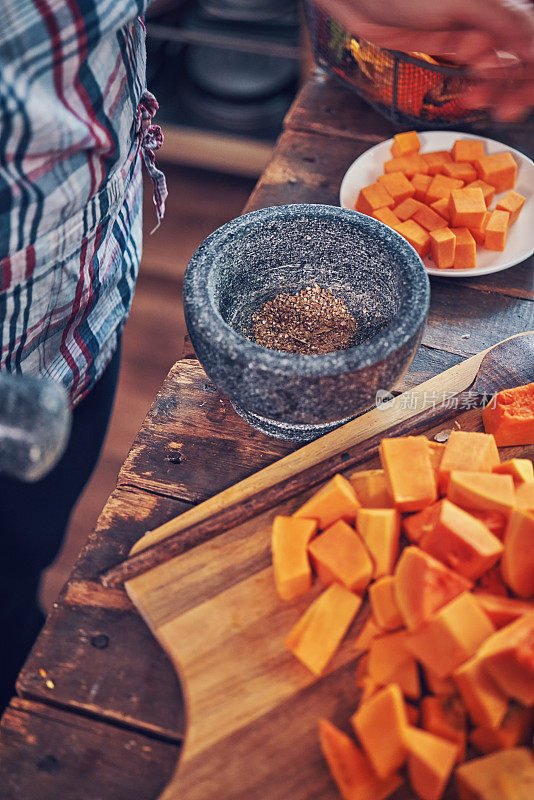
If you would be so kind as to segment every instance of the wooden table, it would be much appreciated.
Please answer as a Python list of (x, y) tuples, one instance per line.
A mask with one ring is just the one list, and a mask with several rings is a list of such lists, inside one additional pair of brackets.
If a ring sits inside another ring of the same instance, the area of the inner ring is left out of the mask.
[[(115, 487), (20, 675), (16, 693), (2, 720), (0, 744), (0, 795), (3, 800), (147, 800), (157, 797), (174, 768), (185, 726), (180, 690), (171, 666), (122, 590), (102, 588), (98, 575), (121, 560), (145, 530), (150, 529), (294, 449), (295, 445), (270, 440), (247, 426), (211, 384), (187, 344), (182, 358), (174, 365), (161, 388), (121, 470)], [(337, 204), (340, 181), (349, 164), (370, 146), (392, 135), (396, 129), (342, 86), (319, 72), (308, 80), (289, 113), (274, 156), (249, 200), (246, 210), (283, 203), (304, 202)], [(406, 389), (512, 334), (534, 328), (534, 262), (532, 258), (517, 267), (497, 274), (464, 280), (432, 278), (431, 312), (422, 345), (409, 373), (396, 388)], [(533, 156), (533, 126), (526, 123), (512, 130), (502, 125), (488, 133)]]

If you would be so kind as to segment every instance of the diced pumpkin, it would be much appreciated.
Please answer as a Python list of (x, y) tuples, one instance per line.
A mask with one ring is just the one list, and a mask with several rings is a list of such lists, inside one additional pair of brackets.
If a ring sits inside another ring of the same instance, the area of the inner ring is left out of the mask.
[(479, 178), (494, 186), (498, 193), (514, 188), (517, 172), (517, 165), (512, 155), (509, 151), (505, 151), (482, 157), (475, 162), (475, 166)]
[(495, 439), (488, 435), (476, 432), (457, 431), (453, 429), (446, 443), (444, 452), (438, 472), (439, 476), (440, 488), (445, 492), (451, 470), (456, 470), (484, 472), (491, 472), (500, 462), (499, 455), (496, 444)]
[(378, 182), (362, 188), (359, 193), (355, 206), (355, 210), (370, 216), (376, 210), (385, 207), (393, 207), (396, 203), (383, 184), (379, 182)]
[(400, 222), (400, 221), (393, 211), (388, 207), (384, 207), (374, 211), (371, 216), (376, 219), (394, 229)]
[(402, 132), (395, 135), (390, 150), (393, 157), (400, 157), (419, 152), (421, 145), (419, 138), (416, 131), (410, 131), (406, 132)]
[(494, 681), (502, 692), (508, 697), (516, 700), (526, 706), (534, 706), (534, 612), (522, 616), (515, 621), (497, 631), (483, 643), (478, 655), (483, 665), (483, 669)]
[(400, 513), (395, 509), (373, 509), (363, 508), (358, 511), (356, 519), (357, 529), (369, 551), (374, 563), (373, 577), (378, 578), (391, 574), (398, 555), (400, 532)]
[(332, 584), (312, 603), (301, 618), (285, 638), (285, 645), (316, 677), (322, 673), (340, 645), (360, 607), (362, 599), (338, 584)]
[(365, 652), (358, 660), (356, 668), (355, 681), (357, 687), (363, 686), (363, 680), (369, 675), (368, 670), (369, 654)]
[(470, 232), (474, 239), (477, 244), (483, 246), (485, 241), (485, 232), (487, 223), (491, 215), (492, 212), (486, 211), (481, 225), (477, 227), (469, 226)]
[(534, 611), (534, 604), (520, 599), (514, 598), (477, 591), (473, 594), (476, 600), (497, 629), (502, 628), (525, 614)]
[(433, 529), (440, 511), (441, 506), (440, 502), (435, 502), (421, 511), (403, 518), (402, 523), (402, 530), (410, 541), (414, 543), (418, 543), (426, 532)]
[(445, 269), (453, 267), (455, 258), (456, 242), (456, 237), (448, 227), (444, 227), (430, 232), (430, 246), (432, 258), (438, 268)]
[(427, 440), (427, 445), (429, 452), (432, 467), (436, 474), (436, 478), (438, 472), (445, 449), (445, 444), (436, 442), (435, 441)]
[(421, 689), (417, 665), (413, 655), (406, 647), (408, 633), (403, 630), (388, 633), (373, 640), (370, 646), (368, 668), (370, 677), (382, 685), (393, 683), (398, 685), (405, 696), (414, 700), (420, 697)]
[(416, 173), (411, 180), (413, 191), (413, 196), (418, 200), (424, 203), (428, 189), (432, 180), (432, 176), (428, 174)]
[(312, 576), (307, 549), (309, 543), (316, 533), (317, 527), (316, 521), (282, 516), (276, 516), (273, 523), (271, 543), (275, 583), (279, 596), (285, 600), (289, 600), (306, 592), (311, 587)]
[(446, 677), (452, 674), (454, 670), (473, 655), (479, 647), (494, 631), (494, 627), (470, 592), (464, 592), (432, 615), (432, 617), (418, 629), (410, 633), (406, 641), (406, 646), (418, 660), (440, 677)]
[(384, 471), (381, 469), (373, 469), (354, 473), (350, 477), (350, 481), (354, 489), (362, 508), (375, 508), (384, 509), (393, 507), (393, 501), (387, 489), (387, 483)]
[(339, 520), (328, 528), (311, 542), (308, 549), (314, 568), (320, 580), (327, 586), (334, 582), (342, 584), (348, 589), (355, 592), (363, 593), (372, 577), (374, 565), (368, 551), (361, 538), (352, 527), (343, 520)]
[(504, 597), (508, 597), (508, 590), (502, 578), (499, 564), (497, 563), (479, 578), (474, 589), (474, 593), (483, 592), (492, 594)]
[(416, 222), (422, 227), (429, 232), (444, 228), (447, 226), (447, 221), (428, 206), (423, 204), (421, 208), (416, 211), (412, 218)]
[(456, 769), (456, 779), (459, 791), (460, 800), (531, 800), (534, 783), (534, 756), (528, 748), (518, 747), (497, 752), (466, 762)]
[(507, 193), (496, 205), (496, 209), (506, 211), (510, 214), (509, 225), (511, 225), (515, 222), (521, 211), (526, 201), (526, 198), (520, 194), (512, 190)]
[(471, 139), (460, 139), (455, 141), (451, 152), (453, 160), (456, 162), (466, 162), (473, 164), (479, 159), (484, 157), (484, 145), (481, 140)]
[(395, 684), (391, 684), (376, 693), (368, 700), (360, 705), (356, 712), (351, 716), (351, 722), (365, 752), (369, 759), (376, 774), (382, 779), (386, 779), (395, 773), (403, 764), (407, 755), (406, 738), (406, 732), (408, 727), (405, 706), (400, 688)]
[(483, 522), (493, 535), (500, 539), (502, 541), (507, 523), (507, 516), (501, 512), (469, 509), (470, 514)]
[(327, 763), (330, 772), (343, 800), (385, 800), (403, 783), (399, 774), (395, 773), (385, 779), (378, 778), (369, 761), (351, 738), (325, 718), (319, 720), (319, 741), (321, 751)]
[(518, 706), (511, 706), (508, 711), (500, 727), (496, 729), (481, 726), (477, 727), (471, 732), (469, 740), (477, 749), (484, 753), (489, 753), (523, 744), (528, 744), (531, 737), (534, 720), (534, 710)]
[(412, 219), (409, 219), (404, 222), (402, 222), (396, 227), (396, 231), (405, 238), (408, 242), (416, 251), (422, 259), (428, 253), (430, 246), (430, 240), (428, 232), (420, 225)]
[(481, 227), (486, 214), (486, 206), (483, 193), (481, 188), (476, 187), (474, 188), (463, 188), (452, 191), (449, 200), (449, 206), (451, 225), (455, 227)]
[(428, 166), (422, 157), (416, 153), (412, 153), (407, 155), (392, 158), (384, 163), (384, 173), (390, 173), (400, 171), (404, 173), (409, 180), (417, 173), (426, 173), (428, 170)]
[(485, 431), (494, 435), (497, 446), (525, 445), (534, 444), (534, 382), (516, 388), (503, 390), (497, 393), (484, 408), (482, 414)]
[(464, 577), (450, 570), (439, 561), (417, 547), (409, 546), (404, 549), (395, 569), (394, 580), (396, 602), (405, 625), (412, 630), (418, 628), (437, 611), (459, 595), (472, 587), (472, 583)]
[(424, 729), (453, 743), (457, 748), (457, 762), (462, 762), (465, 758), (465, 753), (467, 738), (467, 720), (465, 708), (457, 695), (426, 696), (422, 699), (421, 704), (422, 725)]
[(443, 197), (435, 201), (430, 204), (430, 207), (443, 218), (446, 220), (448, 225), (450, 221), (449, 204), (448, 198)]
[(379, 690), (384, 686), (376, 681), (370, 676), (368, 675), (362, 679), (360, 699), (361, 703), (365, 702), (371, 697)]
[(452, 190), (460, 188), (464, 185), (463, 181), (458, 179), (452, 178), (442, 174), (436, 174), (433, 179), (428, 189), (426, 197), (426, 202), (429, 206), (434, 202), (442, 198), (448, 199)]
[(395, 582), (393, 576), (389, 575), (385, 575), (372, 583), (369, 589), (369, 596), (372, 612), (380, 627), (387, 631), (395, 630), (403, 626), (403, 620), (396, 602), (394, 587)]
[(354, 522), (360, 504), (350, 483), (344, 476), (337, 474), (319, 491), (310, 497), (292, 516), (299, 518), (315, 519), (320, 529), (324, 529), (340, 519), (350, 522)]
[(421, 436), (410, 437), (388, 438), (383, 439), (379, 448), (381, 462), (385, 472), (389, 490), (396, 506), (399, 510), (405, 512), (421, 510), (437, 499), (437, 490), (435, 477), (430, 459), (426, 438)]
[(407, 199), (394, 208), (394, 212), (399, 219), (399, 220), (404, 221), (412, 217), (416, 210), (421, 207), (422, 203), (413, 197), (408, 199)]
[(424, 673), (426, 684), (429, 691), (434, 695), (441, 697), (449, 697), (457, 694), (457, 689), (456, 685), (451, 677), (441, 678), (427, 668), (425, 668)]
[(501, 571), (505, 582), (515, 594), (522, 598), (528, 598), (534, 596), (534, 513), (521, 509), (514, 509), (511, 514), (504, 536), (504, 551), (501, 562)]
[(451, 178), (459, 179), (466, 183), (474, 181), (477, 177), (477, 172), (474, 166), (466, 162), (445, 163), (442, 170), (443, 174), (448, 176)]
[(495, 209), (486, 223), (485, 228), (485, 232), (484, 245), (486, 249), (496, 251), (504, 251), (509, 230), (509, 224), (510, 216), (508, 212), (500, 209)]
[(396, 172), (388, 173), (379, 177), (378, 181), (384, 185), (388, 192), (393, 198), (396, 205), (408, 198), (414, 196), (415, 192), (415, 188), (403, 172)]
[(450, 227), (456, 238), (455, 258), (453, 268), (462, 268), (471, 269), (476, 266), (476, 241), (467, 227)]
[(360, 631), (354, 643), (354, 648), (361, 653), (368, 651), (373, 640), (378, 636), (382, 635), (383, 631), (374, 618), (372, 614), (371, 614), (366, 621)]
[(441, 503), (434, 527), (423, 535), (419, 543), (421, 549), (433, 556), (454, 570), (470, 580), (476, 580), (498, 561), (503, 551), (503, 545), (482, 522), (445, 498)]
[(494, 473), (483, 473), (472, 471), (453, 470), (450, 474), (447, 491), (447, 497), (454, 503), (466, 509), (472, 509), (480, 511), (495, 511), (508, 515), (511, 511), (515, 504), (515, 491), (512, 476)]
[(534, 467), (532, 461), (526, 458), (513, 458), (494, 467), (493, 471), (500, 474), (511, 474), (515, 485), (530, 481), (534, 481)]
[(434, 151), (421, 154), (427, 165), (429, 174), (433, 175), (443, 172), (443, 164), (452, 162), (452, 157), (448, 151)]
[(486, 207), (488, 209), (493, 201), (495, 193), (495, 189), (492, 185), (485, 182), (479, 179), (477, 179), (466, 185), (465, 189), (466, 188), (480, 188), (483, 194)]
[(526, 481), (526, 482), (516, 487), (516, 507), (525, 510), (534, 511), (534, 481)]
[(453, 674), (453, 678), (472, 721), (477, 725), (493, 728), (498, 728), (502, 723), (508, 708), (508, 700), (484, 669), (482, 661), (476, 655), (456, 669)]
[(406, 739), (408, 752), (408, 773), (410, 784), (419, 797), (423, 800), (438, 800), (442, 797), (456, 761), (458, 750), (457, 745), (445, 739), (427, 731), (410, 726)]

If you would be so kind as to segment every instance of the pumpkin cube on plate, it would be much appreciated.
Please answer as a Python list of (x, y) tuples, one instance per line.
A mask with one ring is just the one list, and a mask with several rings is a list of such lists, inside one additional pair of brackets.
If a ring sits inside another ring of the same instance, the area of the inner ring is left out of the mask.
[(456, 245), (456, 238), (452, 231), (447, 227), (443, 227), (430, 232), (430, 245), (432, 257), (437, 267), (441, 269), (451, 268), (454, 264)]
[(483, 246), (485, 242), (485, 232), (487, 224), (491, 216), (491, 211), (486, 211), (481, 225), (477, 227), (469, 226), (468, 227), (474, 239), (477, 244)]
[(419, 152), (421, 144), (416, 131), (410, 131), (397, 134), (393, 137), (393, 143), (390, 148), (391, 154), (395, 157), (400, 157)]
[(450, 177), (460, 179), (465, 182), (470, 182), (476, 179), (477, 175), (475, 167), (471, 164), (463, 162), (454, 162), (445, 164), (444, 163), (442, 173)]
[(487, 250), (503, 251), (505, 246), (509, 230), (510, 213), (507, 211), (495, 209), (488, 220), (485, 227), (485, 238), (484, 243)]
[(491, 185), (480, 179), (476, 179), (465, 186), (465, 188), (480, 188), (483, 194), (485, 203), (488, 209), (493, 201), (495, 193), (495, 188)]
[(427, 254), (430, 248), (430, 240), (428, 232), (420, 225), (412, 219), (408, 219), (397, 226), (396, 231), (402, 235), (416, 251), (422, 259)]
[(467, 227), (453, 227), (451, 229), (456, 238), (456, 244), (454, 264), (454, 268), (472, 268), (476, 267), (476, 241)]
[(517, 164), (512, 155), (509, 151), (505, 151), (485, 156), (476, 161), (475, 165), (479, 178), (494, 186), (498, 193), (514, 188), (517, 174)]
[(467, 162), (473, 164), (479, 159), (484, 156), (484, 145), (482, 141), (474, 139), (460, 139), (455, 141), (452, 150), (452, 157), (455, 162)]
[(378, 180), (386, 189), (393, 198), (397, 205), (407, 198), (412, 197), (415, 193), (415, 188), (403, 172), (398, 171), (394, 172), (388, 173), (379, 177)]
[(424, 202), (425, 200), (427, 191), (432, 180), (432, 176), (428, 174), (416, 173), (413, 177), (411, 181), (412, 186), (414, 190), (414, 195), (417, 200)]
[(415, 153), (413, 153), (405, 156), (394, 158), (384, 163), (384, 172), (389, 173), (399, 171), (403, 172), (410, 180), (416, 173), (421, 173), (426, 174), (428, 171), (428, 166), (422, 157)]
[(396, 215), (389, 207), (383, 207), (373, 212), (371, 216), (392, 228), (395, 229), (398, 224), (400, 223), (400, 219)]
[(443, 197), (430, 204), (430, 208), (431, 208), (449, 223), (450, 222), (449, 203), (448, 198)]
[(394, 207), (395, 201), (382, 183), (377, 182), (361, 189), (356, 202), (355, 209), (356, 210), (368, 215), (372, 215), (373, 211), (379, 208), (388, 207)]
[(450, 215), (452, 226), (457, 227), (469, 227), (479, 228), (483, 221), (486, 213), (486, 206), (482, 190), (479, 186), (474, 188), (463, 188), (452, 191), (449, 200)]
[(428, 231), (430, 232), (447, 226), (446, 220), (428, 206), (424, 205), (414, 213), (412, 219)]
[(452, 157), (448, 151), (435, 151), (421, 154), (428, 167), (428, 172), (431, 176), (442, 172), (443, 164), (452, 162)]
[(526, 201), (526, 198), (520, 194), (514, 191), (510, 191), (496, 204), (496, 210), (502, 210), (507, 211), (510, 215), (509, 225), (511, 225), (515, 222), (521, 211)]
[(398, 205), (394, 208), (394, 212), (399, 219), (403, 222), (412, 217), (415, 212), (422, 206), (421, 202), (412, 197), (407, 199)]
[(433, 178), (427, 192), (426, 203), (430, 205), (437, 200), (444, 198), (448, 199), (452, 190), (461, 188), (464, 185), (464, 181), (455, 178), (451, 178), (447, 175), (437, 174)]

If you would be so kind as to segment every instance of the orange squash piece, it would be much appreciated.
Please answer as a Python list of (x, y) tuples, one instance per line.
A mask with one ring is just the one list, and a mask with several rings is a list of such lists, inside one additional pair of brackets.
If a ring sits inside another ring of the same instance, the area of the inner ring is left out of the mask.
[(350, 481), (354, 489), (362, 508), (379, 508), (384, 509), (393, 507), (393, 501), (387, 489), (387, 484), (384, 471), (380, 469), (373, 469), (354, 473), (350, 477)]
[(509, 225), (511, 225), (515, 222), (521, 211), (526, 201), (526, 198), (520, 194), (512, 190), (507, 193), (496, 205), (496, 209), (506, 211), (510, 214)]
[(357, 687), (362, 687), (365, 678), (369, 677), (368, 668), (369, 654), (365, 653), (358, 660), (356, 667), (355, 682)]
[(432, 258), (438, 268), (445, 269), (453, 267), (455, 258), (456, 244), (456, 237), (448, 227), (444, 227), (430, 232), (430, 247)]
[(416, 210), (421, 207), (422, 203), (413, 197), (404, 201), (394, 208), (394, 212), (399, 219), (399, 220), (404, 221), (412, 217)]
[(504, 532), (507, 524), (507, 517), (505, 514), (495, 511), (477, 510), (469, 509), (469, 513), (482, 521), (494, 536), (502, 540), (504, 536)]
[(496, 729), (480, 726), (472, 731), (469, 738), (470, 743), (483, 753), (488, 753), (529, 743), (531, 737), (534, 720), (534, 710), (512, 705), (508, 711), (500, 727)]
[(363, 593), (371, 579), (374, 565), (368, 551), (361, 538), (354, 529), (343, 520), (339, 520), (328, 528), (311, 542), (308, 549), (314, 568), (320, 580), (326, 585), (336, 582), (344, 585), (347, 589), (359, 593)]
[(416, 131), (410, 131), (397, 134), (393, 138), (393, 142), (390, 149), (393, 157), (400, 157), (419, 152), (421, 145), (419, 138)]
[(531, 460), (526, 458), (513, 458), (494, 467), (493, 471), (500, 474), (510, 474), (512, 477), (515, 485), (521, 484), (530, 481), (534, 481), (534, 466)]
[(416, 173), (411, 180), (413, 191), (413, 196), (418, 200), (424, 203), (428, 189), (432, 180), (432, 176), (428, 174)]
[(527, 481), (517, 486), (516, 491), (516, 506), (521, 509), (530, 511), (534, 511), (534, 481)]
[(483, 194), (486, 207), (487, 210), (493, 201), (495, 194), (495, 189), (492, 185), (485, 182), (479, 179), (477, 179), (466, 185), (465, 189), (466, 188), (480, 188)]
[(429, 174), (433, 175), (443, 172), (443, 164), (452, 162), (452, 157), (448, 151), (434, 151), (421, 154), (427, 165)]
[(360, 698), (361, 703), (365, 702), (371, 697), (379, 690), (384, 687), (368, 675), (362, 679)]
[(432, 615), (430, 619), (418, 629), (410, 633), (406, 646), (414, 656), (439, 677), (446, 677), (452, 674), (456, 668), (476, 653), (477, 649), (494, 632), (494, 627), (470, 592), (464, 592)]
[(457, 746), (448, 740), (429, 732), (411, 726), (408, 731), (406, 739), (408, 751), (408, 771), (409, 781), (413, 789), (422, 800), (440, 800), (444, 792), (457, 758), (458, 750)]
[(403, 172), (396, 172), (388, 173), (379, 177), (378, 180), (383, 185), (394, 200), (395, 204), (396, 205), (408, 198), (414, 196), (415, 192), (415, 188)]
[(398, 685), (405, 696), (415, 700), (420, 697), (421, 689), (417, 665), (413, 655), (407, 648), (406, 644), (408, 635), (406, 631), (395, 631), (376, 638), (372, 641), (369, 652), (369, 660), (368, 664), (369, 676), (378, 683), (384, 685), (393, 683)]
[(531, 800), (534, 781), (534, 756), (529, 749), (522, 747), (517, 747), (493, 753), (467, 762), (456, 769), (456, 779), (459, 791), (460, 800)]
[(373, 640), (378, 636), (382, 635), (383, 631), (378, 624), (372, 614), (371, 614), (363, 625), (354, 643), (354, 647), (360, 654), (368, 651)]
[(385, 207), (393, 207), (396, 203), (382, 183), (377, 182), (368, 186), (362, 188), (359, 193), (355, 207), (355, 210), (365, 214), (370, 215), (377, 209)]
[(281, 516), (276, 516), (273, 522), (271, 545), (275, 583), (279, 596), (285, 600), (289, 600), (306, 592), (312, 586), (312, 576), (307, 549), (309, 543), (316, 533), (317, 529), (317, 521)]
[(499, 455), (495, 439), (486, 434), (453, 430), (448, 439), (438, 472), (439, 476), (440, 487), (444, 492), (447, 487), (450, 472), (453, 470), (491, 472), (500, 462)]
[(482, 473), (471, 471), (453, 470), (450, 474), (447, 491), (447, 497), (454, 503), (466, 509), (473, 509), (483, 511), (495, 511), (508, 515), (511, 511), (515, 504), (515, 493), (513, 480), (511, 476), (494, 473)]
[(455, 260), (454, 260), (453, 268), (470, 269), (476, 267), (476, 241), (467, 227), (452, 227), (451, 229), (456, 238)]
[(432, 467), (436, 474), (436, 478), (439, 469), (444, 452), (445, 448), (445, 444), (433, 441), (427, 440), (427, 444), (429, 452)]
[(490, 155), (483, 156), (475, 162), (475, 167), (478, 173), (478, 177), (495, 187), (497, 194), (514, 188), (517, 172), (517, 165), (512, 155), (509, 151), (505, 151)]
[(534, 513), (521, 509), (514, 509), (511, 514), (504, 536), (504, 551), (501, 562), (501, 571), (505, 582), (515, 594), (522, 598), (528, 598), (534, 596)]
[(451, 178), (459, 179), (466, 183), (474, 181), (477, 177), (477, 172), (474, 166), (466, 162), (445, 163), (442, 170), (443, 174)]
[(508, 700), (495, 683), (485, 671), (481, 659), (476, 655), (458, 668), (453, 672), (453, 677), (461, 696), (464, 704), (472, 720), (476, 725), (493, 728), (498, 728), (502, 723), (508, 708)]
[(436, 174), (433, 179), (428, 189), (426, 197), (426, 202), (429, 206), (434, 202), (442, 198), (448, 199), (452, 190), (461, 188), (464, 184), (462, 180), (451, 178), (445, 175), (440, 174)]
[(430, 240), (428, 232), (420, 225), (412, 219), (409, 219), (404, 222), (402, 222), (396, 227), (396, 231), (405, 238), (408, 242), (416, 251), (422, 259), (429, 252), (430, 246)]
[(385, 779), (378, 778), (369, 761), (353, 740), (325, 718), (319, 720), (319, 741), (321, 751), (327, 763), (330, 772), (343, 800), (385, 800), (403, 783), (399, 774), (395, 773)]
[(430, 207), (443, 218), (447, 221), (447, 225), (450, 221), (449, 202), (447, 197), (443, 197), (430, 204)]
[(436, 481), (429, 454), (426, 437), (420, 436), (412, 437), (386, 438), (380, 443), (379, 452), (382, 466), (385, 472), (389, 490), (396, 506), (401, 512), (418, 511), (429, 505), (437, 499), (437, 490)]
[(344, 476), (337, 474), (326, 485), (306, 501), (292, 516), (299, 518), (315, 519), (320, 529), (324, 529), (339, 519), (351, 522), (355, 520), (357, 510), (360, 506), (352, 485)]
[(402, 521), (402, 530), (410, 541), (414, 543), (418, 543), (426, 532), (433, 529), (440, 511), (441, 506), (440, 502), (436, 502), (417, 513), (404, 517)]
[[(508, 590), (502, 579), (502, 577), (499, 564), (497, 563), (486, 572), (479, 578), (473, 591), (476, 593), (481, 592), (489, 593), (503, 597), (508, 597)], [(478, 512), (470, 512), (475, 516)], [(502, 539), (504, 537), (497, 537)]]
[(357, 512), (356, 525), (358, 531), (369, 551), (374, 563), (373, 577), (378, 578), (391, 574), (398, 555), (400, 532), (400, 513), (395, 509), (372, 509), (362, 508)]
[(424, 729), (453, 743), (457, 748), (457, 762), (462, 762), (465, 758), (465, 754), (467, 739), (467, 718), (465, 708), (457, 695), (427, 696), (422, 699), (421, 704), (422, 725)]
[(449, 207), (451, 224), (455, 227), (460, 227), (477, 228), (481, 226), (484, 220), (486, 213), (486, 206), (482, 190), (478, 187), (473, 188), (464, 188), (452, 191), (449, 200)]
[(285, 645), (316, 677), (322, 673), (337, 650), (348, 630), (362, 603), (362, 599), (338, 584), (332, 584), (313, 602), (285, 638)]
[(469, 226), (470, 232), (474, 239), (477, 244), (483, 246), (485, 242), (485, 234), (486, 226), (488, 221), (491, 216), (491, 212), (486, 211), (481, 225), (477, 227)]
[(504, 251), (509, 230), (509, 224), (510, 216), (507, 211), (497, 209), (492, 212), (485, 226), (485, 234), (484, 245), (487, 250)]
[(421, 208), (416, 211), (412, 218), (416, 222), (429, 232), (443, 228), (447, 225), (446, 220), (434, 211), (428, 206), (423, 204)]
[(389, 631), (395, 630), (403, 626), (403, 618), (400, 613), (395, 596), (394, 585), (395, 581), (392, 575), (385, 575), (372, 583), (369, 589), (369, 596), (372, 612), (374, 617), (382, 629)]
[(476, 600), (497, 629), (499, 629), (505, 626), (526, 614), (534, 611), (534, 604), (526, 601), (501, 595), (497, 595), (484, 592), (475, 592), (474, 596)]
[(426, 163), (419, 154), (413, 153), (407, 155), (393, 158), (384, 163), (384, 173), (388, 173), (400, 171), (404, 173), (409, 180), (417, 173), (421, 173), (425, 174), (428, 170), (428, 167)]
[(371, 214), (372, 217), (394, 229), (400, 222), (400, 221), (393, 211), (387, 207), (382, 208), (378, 209)]
[(474, 139), (460, 139), (455, 141), (451, 152), (453, 160), (456, 162), (466, 162), (473, 164), (479, 159), (484, 157), (484, 145), (482, 141)]
[(495, 682), (502, 693), (508, 697), (516, 700), (526, 706), (534, 706), (534, 612), (522, 616), (514, 622), (500, 629), (485, 641), (478, 654), (485, 672)]
[(403, 550), (394, 572), (396, 603), (405, 625), (411, 629), (417, 629), (437, 611), (456, 597), (472, 587), (472, 583), (464, 577), (450, 570), (439, 561), (417, 547), (409, 546)]
[(419, 543), (421, 549), (470, 580), (476, 580), (498, 561), (504, 549), (501, 541), (491, 534), (489, 530), (482, 522), (445, 498), (441, 503), (434, 527), (423, 535)]
[(426, 667), (424, 673), (426, 685), (429, 691), (434, 695), (441, 697), (448, 697), (456, 695), (458, 693), (456, 685), (451, 677), (441, 678), (436, 675)]
[(484, 408), (482, 414), (484, 426), (487, 433), (492, 433), (498, 446), (506, 446), (534, 444), (534, 382), (516, 388), (504, 390), (497, 393)]
[(369, 759), (376, 774), (382, 779), (386, 779), (395, 773), (403, 764), (407, 755), (406, 736), (408, 725), (405, 706), (400, 688), (395, 684), (391, 684), (376, 693), (358, 708), (351, 718), (351, 722), (365, 752)]

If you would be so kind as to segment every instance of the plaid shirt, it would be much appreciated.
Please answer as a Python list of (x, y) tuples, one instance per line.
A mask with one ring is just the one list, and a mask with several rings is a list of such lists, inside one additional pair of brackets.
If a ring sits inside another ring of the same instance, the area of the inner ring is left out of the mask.
[(1, 5), (0, 42), (0, 369), (40, 375), (64, 384), (75, 406), (90, 390), (112, 357), (131, 304), (141, 253), (141, 155), (155, 180), (155, 202), (161, 219), (166, 191), (163, 176), (154, 167), (154, 150), (162, 143), (159, 129), (149, 123), (158, 105), (145, 88), (145, 31), (141, 15), (148, 0), (4, 0)]

